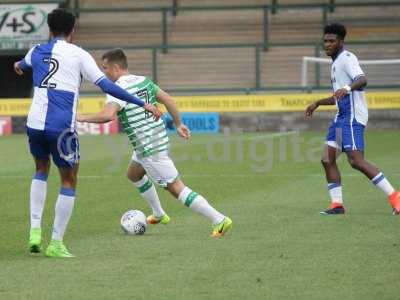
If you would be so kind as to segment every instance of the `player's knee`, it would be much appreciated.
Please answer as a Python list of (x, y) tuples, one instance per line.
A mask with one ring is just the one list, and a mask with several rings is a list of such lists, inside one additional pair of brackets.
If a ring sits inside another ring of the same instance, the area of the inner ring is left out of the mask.
[(71, 172), (63, 173), (62, 172), (61, 179), (61, 183), (63, 187), (75, 189), (77, 184), (77, 174), (75, 174), (71, 169)]
[(325, 167), (329, 167), (334, 165), (335, 163), (336, 162), (328, 159), (323, 159), (325, 158), (321, 159), (321, 164)]
[(177, 180), (173, 181), (175, 182), (168, 183), (166, 189), (176, 198), (178, 198), (181, 192), (185, 187), (184, 183), (180, 180), (179, 179)]
[(134, 182), (136, 181), (132, 178), (133, 176), (128, 172), (127, 171), (126, 176), (130, 181)]
[(139, 175), (128, 171), (126, 175), (129, 180), (133, 182), (137, 182), (141, 180), (141, 179), (145, 176), (141, 174)]
[(349, 158), (349, 162), (352, 168), (358, 170), (362, 169), (363, 161), (360, 159), (353, 158)]

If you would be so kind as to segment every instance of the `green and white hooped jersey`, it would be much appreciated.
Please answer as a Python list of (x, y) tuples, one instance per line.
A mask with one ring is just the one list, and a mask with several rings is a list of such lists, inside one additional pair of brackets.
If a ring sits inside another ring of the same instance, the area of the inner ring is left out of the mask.
[[(121, 108), (118, 114), (119, 119), (123, 127), (124, 132), (128, 135), (130, 141), (133, 146), (137, 156), (147, 157), (168, 149), (169, 145), (169, 140), (164, 123), (161, 119), (154, 121), (152, 114), (148, 113), (145, 109), (137, 105), (125, 102), (110, 95), (107, 95), (106, 103), (117, 103)], [(156, 96), (160, 88), (153, 82), (144, 76), (128, 75), (123, 75), (115, 83), (128, 92), (138, 97), (147, 103), (157, 104)]]

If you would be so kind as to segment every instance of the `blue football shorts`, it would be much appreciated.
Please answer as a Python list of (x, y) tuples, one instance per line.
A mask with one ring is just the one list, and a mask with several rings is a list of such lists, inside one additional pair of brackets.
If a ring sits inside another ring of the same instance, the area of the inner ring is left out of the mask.
[(73, 168), (79, 161), (80, 156), (79, 151), (79, 144), (77, 132), (71, 132), (68, 130), (61, 132), (51, 132), (43, 130), (37, 130), (28, 127), (27, 132), (31, 154), (38, 159), (48, 160), (51, 154), (54, 163), (60, 168)]
[(362, 124), (354, 120), (353, 122), (349, 121), (333, 121), (328, 130), (328, 133), (326, 139), (326, 145), (330, 146), (340, 150), (344, 152), (348, 152), (356, 150), (360, 151), (364, 151), (365, 144), (364, 140), (364, 136), (365, 126)]

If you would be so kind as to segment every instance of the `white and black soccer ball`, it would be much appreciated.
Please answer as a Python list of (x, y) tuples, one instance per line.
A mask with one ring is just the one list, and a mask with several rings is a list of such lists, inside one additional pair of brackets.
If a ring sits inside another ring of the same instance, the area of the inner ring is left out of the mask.
[(123, 231), (128, 234), (135, 235), (141, 235), (145, 233), (147, 225), (146, 218), (145, 214), (142, 211), (138, 210), (130, 210), (123, 214), (123, 215), (121, 219), (121, 226)]

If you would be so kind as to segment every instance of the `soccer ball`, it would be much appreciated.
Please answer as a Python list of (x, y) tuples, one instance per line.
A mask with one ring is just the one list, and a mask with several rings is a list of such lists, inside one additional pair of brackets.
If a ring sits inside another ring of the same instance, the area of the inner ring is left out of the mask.
[(137, 235), (141, 235), (145, 233), (147, 225), (146, 218), (145, 214), (141, 211), (139, 210), (130, 210), (123, 214), (123, 215), (121, 219), (121, 225), (122, 229), (126, 234)]

